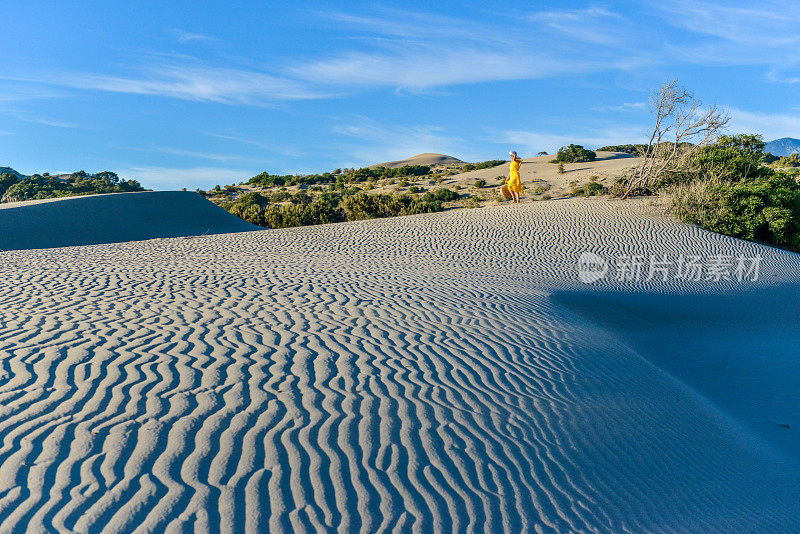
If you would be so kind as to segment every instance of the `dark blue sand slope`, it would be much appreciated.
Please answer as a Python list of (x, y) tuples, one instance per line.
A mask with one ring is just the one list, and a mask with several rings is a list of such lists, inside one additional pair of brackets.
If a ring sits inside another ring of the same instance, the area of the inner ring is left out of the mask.
[(149, 239), (252, 231), (259, 228), (230, 214), (194, 192), (170, 191), (166, 192), (143, 192), (71, 197), (49, 201), (35, 201), (0, 205), (0, 250), (20, 250), (134, 241)]

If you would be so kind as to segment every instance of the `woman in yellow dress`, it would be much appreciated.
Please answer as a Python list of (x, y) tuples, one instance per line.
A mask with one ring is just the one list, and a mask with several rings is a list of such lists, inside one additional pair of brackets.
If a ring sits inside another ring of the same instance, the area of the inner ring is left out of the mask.
[(524, 194), (524, 190), (522, 186), (519, 169), (522, 161), (517, 155), (515, 151), (510, 151), (509, 154), (511, 158), (509, 177), (507, 178), (506, 183), (515, 203), (520, 203), (520, 196)]

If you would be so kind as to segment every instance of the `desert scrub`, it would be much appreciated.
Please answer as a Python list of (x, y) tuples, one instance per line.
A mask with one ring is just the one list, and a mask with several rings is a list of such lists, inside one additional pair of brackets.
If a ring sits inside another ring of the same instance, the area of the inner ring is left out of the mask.
[(557, 171), (558, 174), (564, 174), (565, 172), (565, 170), (563, 162), (559, 162), (558, 164)]
[(548, 184), (540, 184), (535, 187), (533, 192), (537, 195), (541, 195), (550, 189), (551, 186)]
[(476, 180), (475, 184), (474, 184), (476, 188), (481, 188), (485, 187), (487, 183), (486, 180), (482, 179), (478, 179), (480, 180)]
[(423, 196), (422, 200), (426, 202), (432, 202), (437, 201), (444, 202), (456, 200), (460, 198), (460, 195), (454, 191), (446, 189), (441, 189), (434, 192), (428, 192)]
[(586, 196), (604, 195), (608, 193), (608, 188), (596, 182), (591, 182), (586, 185), (584, 189)]
[(481, 202), (479, 198), (474, 196), (472, 196), (467, 199), (464, 204), (466, 208), (477, 208), (481, 207)]
[(735, 237), (762, 242), (800, 251), (800, 185), (790, 176), (780, 173), (736, 181), (712, 180), (679, 185), (673, 189), (673, 209), (676, 215), (685, 222), (697, 225), (712, 231)]
[(413, 194), (419, 193), (423, 191), (423, 189), (415, 185), (414, 185), (409, 188), (409, 192)]

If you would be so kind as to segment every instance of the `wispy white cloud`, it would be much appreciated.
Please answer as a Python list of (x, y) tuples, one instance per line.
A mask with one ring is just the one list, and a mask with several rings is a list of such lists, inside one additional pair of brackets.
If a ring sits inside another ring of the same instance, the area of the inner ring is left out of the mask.
[(419, 45), (413, 49), (388, 53), (350, 53), (338, 58), (318, 62), (298, 68), (295, 73), (306, 78), (333, 84), (351, 84), (373, 86), (394, 86), (415, 89), (489, 81), (542, 78), (561, 73), (585, 71), (598, 68), (589, 61), (576, 60), (570, 63), (564, 63), (542, 56), (518, 56), (486, 49), (443, 49), (435, 46)]
[[(425, 89), (442, 86), (504, 80), (536, 79), (568, 74), (632, 68), (642, 61), (635, 47), (627, 49), (625, 55), (591, 47), (601, 40), (615, 50), (623, 45), (626, 32), (608, 31), (606, 21), (597, 30), (597, 36), (590, 36), (583, 25), (577, 34), (569, 25), (558, 23), (560, 13), (552, 12), (533, 14), (515, 21), (515, 30), (511, 32), (506, 21), (495, 23), (403, 11), (391, 10), (379, 16), (333, 14), (328, 16), (344, 24), (349, 31), (363, 34), (358, 51), (345, 51), (328, 58), (298, 65), (290, 70), (293, 76), (311, 81), (329, 84), (398, 87), (416, 89)], [(598, 19), (612, 19), (619, 27), (619, 15), (597, 9), (571, 12), (571, 16)], [(571, 42), (559, 41), (557, 46), (553, 46), (552, 32), (567, 36), (578, 37)]]
[(76, 128), (81, 126), (77, 123), (39, 116), (34, 114), (17, 110), (2, 110), (0, 113), (10, 116), (20, 121), (29, 123), (36, 124), (59, 128)]
[(627, 102), (617, 105), (603, 105), (595, 106), (591, 109), (598, 111), (611, 111), (620, 112), (637, 111), (646, 109), (648, 104), (647, 102)]
[(163, 65), (151, 69), (138, 77), (126, 77), (95, 75), (76, 76), (70, 80), (62, 81), (64, 85), (79, 88), (125, 93), (159, 95), (188, 100), (213, 102), (229, 104), (255, 104), (278, 100), (293, 100), (319, 98), (324, 96), (308, 89), (304, 84), (258, 72), (235, 69), (193, 66)]
[(728, 108), (731, 118), (728, 130), (732, 133), (757, 133), (762, 135), (767, 142), (782, 137), (800, 137), (800, 113), (761, 113), (732, 108)]
[(150, 57), (148, 65), (133, 69), (134, 75), (114, 75), (71, 72), (52, 73), (37, 75), (5, 76), (0, 75), (1, 79), (52, 86), (68, 87), (76, 89), (147, 95), (156, 95), (186, 100), (232, 104), (264, 105), (277, 101), (321, 98), (331, 95), (311, 90), (308, 83), (253, 70), (210, 66), (201, 61), (186, 56), (158, 57)]
[(198, 188), (208, 189), (218, 185), (223, 185), (237, 183), (245, 181), (255, 174), (252, 170), (206, 167), (176, 168), (148, 166), (131, 167), (117, 171), (119, 176), (126, 179), (136, 179), (145, 187), (160, 190), (175, 190), (185, 187), (191, 190)]
[(288, 145), (283, 141), (279, 139), (272, 140), (268, 142), (263, 140), (250, 138), (245, 136), (233, 134), (223, 134), (215, 132), (202, 132), (206, 135), (215, 138), (251, 146), (255, 146), (268, 152), (296, 158), (300, 158), (305, 156), (304, 150), (298, 147)]
[(674, 26), (704, 37), (705, 40), (685, 39), (673, 47), (679, 59), (703, 64), (736, 65), (765, 65), (778, 66), (800, 63), (800, 33), (796, 30), (800, 24), (800, 13), (794, 0), (766, 0), (755, 3), (738, 0), (723, 3), (705, 0), (676, 0), (669, 2), (654, 3), (656, 11), (663, 15), (663, 20)]
[(541, 24), (560, 35), (579, 41), (608, 46), (619, 46), (628, 41), (633, 28), (629, 28), (630, 24), (621, 14), (610, 11), (604, 8), (592, 7), (587, 9), (542, 11), (529, 14), (528, 19)]
[(212, 160), (221, 162), (225, 162), (239, 160), (246, 160), (250, 158), (234, 155), (227, 155), (203, 152), (178, 149), (166, 147), (156, 147), (155, 150), (164, 153), (188, 157)]
[[(0, 91), (0, 103), (22, 102), (26, 101), (64, 97), (64, 93), (51, 90), (36, 86), (17, 84), (13, 86), (8, 86), (4, 84)], [(5, 79), (1, 74), (0, 80)]]
[(355, 144), (343, 143), (342, 149), (351, 159), (342, 163), (346, 166), (362, 166), (387, 161), (394, 161), (421, 153), (430, 152), (441, 153), (457, 157), (463, 153), (463, 140), (455, 136), (448, 135), (442, 127), (434, 125), (418, 126), (401, 126), (380, 124), (364, 116), (353, 116), (349, 120), (334, 127), (334, 133), (357, 140)]
[(180, 43), (184, 43), (194, 41), (215, 41), (219, 39), (209, 36), (204, 34), (189, 32), (179, 29), (174, 29), (173, 32)]

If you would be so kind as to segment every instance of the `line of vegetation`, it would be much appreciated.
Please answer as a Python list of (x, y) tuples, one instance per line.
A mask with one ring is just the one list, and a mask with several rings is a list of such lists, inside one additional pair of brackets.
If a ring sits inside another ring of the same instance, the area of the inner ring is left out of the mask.
[(137, 180), (122, 180), (115, 173), (107, 171), (94, 174), (90, 174), (80, 171), (63, 178), (51, 176), (47, 174), (22, 177), (8, 173), (0, 174), (0, 202), (10, 202), (70, 196), (126, 192), (136, 192), (145, 190)]
[(321, 174), (297, 175), (272, 175), (265, 171), (248, 180), (247, 184), (265, 187), (278, 187), (300, 185), (306, 185), (340, 183), (350, 184), (380, 179), (395, 178), (411, 176), (423, 176), (431, 173), (431, 167), (426, 165), (407, 165), (397, 168), (388, 168), (384, 167), (351, 169), (343, 171), (338, 169), (332, 173), (328, 172)]
[(647, 145), (643, 144), (625, 144), (621, 145), (611, 145), (598, 148), (597, 151), (619, 152), (626, 153), (634, 155), (638, 155), (643, 154), (645, 150)]
[(462, 166), (460, 171), (467, 172), (475, 170), (479, 170), (488, 168), (492, 168), (501, 165), (507, 162), (503, 160), (489, 160), (487, 161), (481, 162), (473, 164), (469, 163)]
[(461, 196), (454, 191), (442, 189), (422, 195), (398, 194), (370, 194), (354, 188), (356, 190), (311, 192), (301, 191), (294, 193), (283, 191), (273, 193), (255, 192), (247, 193), (232, 201), (223, 201), (218, 204), (231, 213), (253, 224), (269, 228), (281, 228), (407, 215), (444, 211), (444, 202), (456, 200)]

